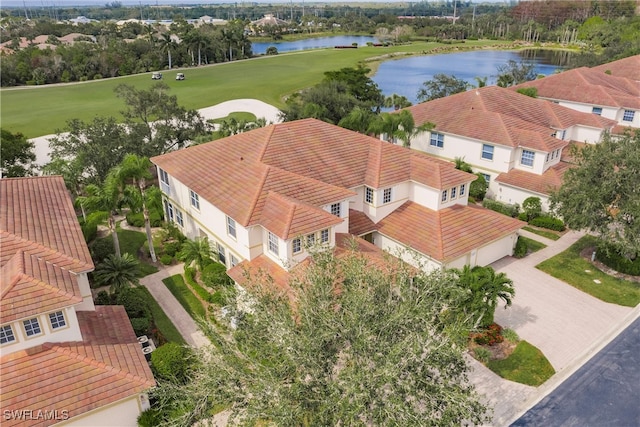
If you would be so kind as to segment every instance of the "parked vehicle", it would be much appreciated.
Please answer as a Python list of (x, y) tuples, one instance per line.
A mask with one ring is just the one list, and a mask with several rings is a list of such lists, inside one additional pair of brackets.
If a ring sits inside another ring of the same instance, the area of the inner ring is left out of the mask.
[(184, 73), (177, 73), (176, 78), (174, 79), (179, 80), (185, 80), (185, 76)]
[(161, 80), (162, 78), (162, 73), (158, 72), (153, 72), (152, 75), (152, 80)]

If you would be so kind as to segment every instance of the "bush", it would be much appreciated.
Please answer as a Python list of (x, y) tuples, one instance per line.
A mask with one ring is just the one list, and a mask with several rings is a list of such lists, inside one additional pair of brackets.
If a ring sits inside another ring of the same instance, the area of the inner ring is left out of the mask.
[(487, 349), (483, 347), (476, 347), (474, 350), (474, 355), (476, 359), (483, 363), (485, 363), (489, 361), (491, 354), (491, 352)]
[(472, 182), (471, 182), (469, 190), (469, 196), (476, 200), (483, 200), (486, 194), (488, 186), (486, 181), (483, 175), (479, 173), (477, 173), (478, 178)]
[(139, 415), (137, 421), (138, 427), (155, 427), (163, 424), (164, 420), (163, 413), (157, 409), (151, 408), (146, 410)]
[(490, 325), (474, 338), (475, 342), (480, 345), (487, 345), (491, 346), (500, 343), (504, 341), (502, 334), (502, 327), (495, 323), (493, 323)]
[(525, 199), (522, 205), (523, 210), (526, 215), (526, 221), (529, 221), (541, 215), (542, 213), (542, 203), (540, 198), (531, 196)]
[(514, 218), (518, 216), (519, 212), (519, 205), (510, 205), (506, 204), (496, 201), (488, 199), (484, 199), (482, 205), (484, 207), (503, 214)]
[(172, 257), (176, 255), (180, 250), (182, 245), (180, 241), (170, 241), (163, 244), (163, 252), (168, 255)]
[(171, 265), (173, 261), (173, 256), (166, 254), (162, 254), (159, 259), (162, 264), (165, 265)]
[(522, 258), (527, 255), (528, 249), (528, 245), (526, 241), (520, 236), (519, 235), (514, 251), (514, 257), (517, 258)]
[(274, 46), (269, 46), (266, 50), (266, 55), (277, 55), (278, 53), (278, 51), (276, 47)]
[(176, 383), (183, 383), (187, 380), (189, 371), (194, 363), (193, 353), (188, 347), (179, 345), (175, 343), (168, 343), (154, 350), (151, 355), (152, 370), (157, 377)]
[(211, 264), (207, 265), (204, 269), (202, 273), (202, 283), (211, 288), (216, 288), (219, 286), (228, 286), (232, 284), (232, 280), (226, 273), (226, 268), (224, 265), (217, 262), (212, 262)]
[(637, 256), (632, 260), (618, 253), (613, 247), (601, 245), (596, 252), (597, 259), (607, 266), (621, 273), (637, 276), (640, 276), (640, 256)]
[(217, 305), (221, 306), (221, 307), (226, 305), (227, 304), (227, 300), (225, 296), (222, 291), (219, 290), (217, 291), (211, 295), (210, 302)]
[[(129, 225), (135, 227), (145, 227), (144, 216), (142, 212), (133, 213), (129, 212), (126, 216), (126, 220)], [(158, 227), (162, 225), (162, 218), (160, 213), (152, 209), (149, 213), (149, 218), (151, 227)]]
[(115, 303), (115, 296), (114, 294), (110, 294), (107, 292), (103, 290), (98, 293), (94, 301), (95, 305), (114, 305)]
[(503, 329), (502, 334), (503, 338), (508, 341), (515, 343), (519, 342), (520, 340), (519, 336), (517, 334), (514, 330), (510, 329)]
[(543, 215), (532, 219), (529, 223), (531, 225), (556, 231), (564, 231), (565, 227), (564, 223), (559, 219), (555, 218), (545, 215)]
[(81, 229), (86, 243), (92, 242), (96, 237), (97, 235), (97, 224), (95, 223), (81, 223)]
[(152, 317), (146, 301), (145, 295), (141, 293), (138, 288), (124, 288), (117, 293), (116, 298), (116, 303), (119, 305), (123, 305), (130, 319), (139, 318), (150, 318)]
[(212, 295), (198, 283), (195, 279), (195, 274), (196, 270), (192, 267), (187, 267), (184, 274), (186, 283), (190, 285), (193, 290), (204, 300), (208, 302), (212, 302)]
[(145, 317), (139, 318), (130, 318), (130, 321), (136, 336), (146, 335), (149, 329), (150, 325), (150, 319)]
[(102, 262), (110, 255), (114, 255), (115, 253), (112, 236), (106, 236), (108, 237), (98, 239), (93, 242), (89, 247), (91, 254), (93, 260), (96, 265)]

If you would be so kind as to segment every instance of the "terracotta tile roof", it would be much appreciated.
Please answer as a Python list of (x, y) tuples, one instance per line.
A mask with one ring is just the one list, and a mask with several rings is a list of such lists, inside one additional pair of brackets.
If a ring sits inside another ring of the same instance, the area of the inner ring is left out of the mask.
[(376, 230), (377, 228), (376, 224), (364, 213), (356, 210), (350, 209), (349, 212), (349, 234), (357, 236), (361, 236)]
[(444, 263), (450, 262), (474, 249), (497, 240), (521, 228), (525, 223), (490, 210), (471, 205), (469, 206), (455, 205), (439, 211), (434, 211), (412, 202), (407, 202), (378, 223), (378, 232), (438, 261)]
[[(363, 185), (380, 188), (411, 179), (432, 186), (444, 185), (449, 186), (471, 181), (476, 177), (454, 169), (452, 164), (438, 161), (404, 148), (314, 119), (306, 119), (273, 125), (152, 158), (154, 163), (218, 208), (244, 226), (283, 221), (266, 215), (263, 211), (269, 194), (274, 193), (316, 208), (343, 200), (356, 194), (350, 190)], [(280, 225), (281, 230), (291, 229), (291, 224)]]
[(636, 81), (640, 81), (640, 55), (635, 55), (615, 61), (591, 68), (594, 70), (606, 73), (608, 71), (614, 76), (621, 77)]
[(47, 176), (45, 177), (19, 178), (5, 178), (0, 180), (0, 193), (2, 197), (0, 203), (0, 265), (4, 264), (19, 250), (38, 254), (49, 262), (76, 272), (85, 272), (93, 270), (94, 266), (75, 214), (70, 198), (61, 176)]
[(46, 261), (34, 255), (30, 255), (22, 251), (18, 251), (0, 270), (0, 323), (5, 323), (66, 307), (82, 302), (82, 298), (76, 276), (68, 271)]
[(609, 75), (597, 70), (583, 67), (548, 76), (512, 87), (513, 91), (525, 87), (537, 87), (539, 97), (555, 100), (563, 100), (598, 106), (608, 106), (640, 110), (640, 83), (626, 78)]
[(593, 114), (583, 113), (553, 104), (541, 99), (536, 99), (496, 86), (489, 86), (476, 89), (412, 106), (406, 109), (412, 113), (417, 126), (429, 122), (435, 124), (435, 131), (453, 134), (510, 147), (523, 147), (548, 152), (566, 146), (566, 142), (551, 136), (557, 129), (564, 129), (578, 124), (597, 128), (610, 129), (617, 123)]
[[(83, 330), (100, 330), (110, 324), (110, 329), (122, 328), (127, 332), (119, 332), (119, 336), (105, 337), (98, 333), (85, 342), (62, 343), (49, 343), (3, 356), (0, 360), (2, 371), (2, 395), (0, 401), (0, 411), (27, 409), (68, 411), (69, 416), (73, 417), (137, 394), (154, 386), (155, 382), (130, 325), (124, 307), (114, 306), (96, 307), (95, 313), (79, 312), (77, 316)], [(42, 419), (30, 420), (3, 420), (3, 426), (44, 426), (52, 424)], [(97, 327), (82, 324), (94, 321), (102, 324)]]
[(572, 164), (562, 161), (548, 169), (541, 175), (517, 169), (513, 169), (506, 173), (500, 173), (496, 179), (496, 182), (514, 187), (523, 189), (547, 196), (554, 190), (561, 186), (564, 174), (571, 166)]

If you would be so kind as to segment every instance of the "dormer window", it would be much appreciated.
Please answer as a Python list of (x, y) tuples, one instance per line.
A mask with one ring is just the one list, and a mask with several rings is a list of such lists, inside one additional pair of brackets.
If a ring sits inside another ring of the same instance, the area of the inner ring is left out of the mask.
[(636, 111), (630, 110), (624, 110), (623, 116), (622, 120), (627, 122), (631, 122), (634, 120), (635, 112)]
[(341, 217), (341, 207), (340, 203), (334, 203), (336, 204), (332, 204), (330, 208), (330, 213), (335, 216), (340, 217)]
[(276, 255), (279, 255), (279, 251), (278, 238), (274, 233), (268, 232), (268, 248), (270, 252)]
[(391, 188), (387, 188), (383, 190), (383, 204), (386, 204), (391, 202), (392, 198), (392, 190)]
[(443, 148), (444, 142), (444, 135), (440, 133), (435, 132), (431, 132), (430, 137), (430, 145), (434, 147), (441, 148)]
[(57, 311), (57, 312), (49, 314), (49, 318), (52, 330), (58, 329), (63, 327), (66, 326), (66, 322), (62, 311)]
[(532, 151), (527, 150), (523, 150), (522, 152), (521, 159), (521, 164), (525, 166), (529, 166), (532, 167), (534, 163), (535, 153)]
[(26, 336), (30, 337), (41, 334), (42, 332), (39, 322), (37, 318), (34, 318), (23, 321), (23, 325), (25, 330)]
[(373, 204), (374, 196), (374, 191), (373, 189), (369, 187), (365, 187), (365, 202), (369, 204)]
[(329, 241), (329, 229), (322, 229), (320, 233), (320, 239), (321, 243), (328, 243)]
[(451, 199), (455, 199), (456, 197), (457, 187), (453, 187), (452, 189), (451, 187), (450, 193), (450, 197)]
[(460, 190), (459, 195), (461, 196), (465, 195), (466, 187), (465, 183), (460, 185)]
[(0, 328), (0, 344), (4, 344), (12, 342), (14, 342), (16, 339), (12, 329), (11, 325), (5, 325), (1, 327)]
[(592, 109), (592, 113), (597, 115), (601, 115), (602, 113), (602, 108), (600, 107), (593, 107)]
[(294, 238), (292, 242), (292, 250), (294, 254), (301, 252), (302, 249), (301, 240), (300, 238)]
[(448, 201), (447, 200), (448, 192), (448, 190), (443, 190), (445, 191), (442, 191), (441, 201), (444, 202)]

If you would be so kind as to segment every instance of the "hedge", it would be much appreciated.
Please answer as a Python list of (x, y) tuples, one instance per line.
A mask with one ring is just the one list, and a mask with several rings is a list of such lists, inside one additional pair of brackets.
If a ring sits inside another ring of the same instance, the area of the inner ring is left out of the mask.
[(496, 201), (488, 199), (484, 199), (482, 203), (484, 207), (489, 209), (503, 214), (514, 218), (518, 216), (519, 212), (519, 205), (510, 205), (506, 204)]
[(212, 302), (212, 295), (198, 283), (195, 279), (195, 268), (191, 267), (187, 267), (185, 270), (185, 280), (190, 287), (204, 300), (208, 302)]
[[(129, 225), (135, 227), (145, 227), (144, 216), (142, 212), (134, 213), (129, 212), (126, 216), (126, 220)], [(160, 227), (162, 224), (162, 217), (160, 213), (156, 211), (150, 211), (149, 214), (150, 223), (151, 227)]]
[(532, 219), (529, 223), (531, 225), (552, 230), (557, 231), (564, 231), (565, 227), (564, 223), (559, 219), (548, 216), (540, 216)]
[(633, 261), (621, 255), (612, 248), (601, 247), (596, 252), (596, 256), (599, 261), (618, 272), (635, 276), (640, 276), (640, 256), (637, 256)]
[(528, 245), (526, 241), (520, 236), (519, 235), (514, 251), (514, 257), (517, 258), (522, 258), (527, 255), (528, 249)]

